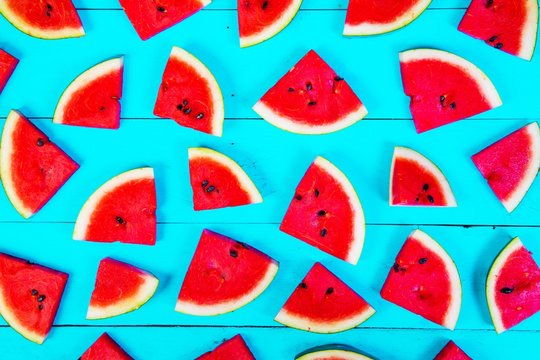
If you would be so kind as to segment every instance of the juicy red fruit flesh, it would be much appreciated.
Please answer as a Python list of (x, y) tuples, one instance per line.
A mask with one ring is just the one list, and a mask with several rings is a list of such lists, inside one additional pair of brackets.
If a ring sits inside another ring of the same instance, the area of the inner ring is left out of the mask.
[(276, 22), (283, 14), (283, 10), (289, 8), (293, 2), (293, 0), (238, 0), (238, 10), (239, 32), (241, 37), (247, 37), (258, 33), (266, 29), (266, 27)]
[(247, 345), (241, 335), (237, 335), (232, 338), (224, 342), (217, 347), (213, 350), (202, 355), (195, 360), (255, 360), (255, 358)]
[(123, 350), (107, 333), (103, 333), (94, 343), (94, 344), (83, 353), (79, 360), (130, 360), (133, 358)]
[(346, 19), (346, 23), (350, 25), (355, 25), (365, 23), (386, 24), (396, 20), (406, 12), (418, 3), (418, 0), (402, 0), (398, 1), (392, 0), (378, 0), (375, 2), (368, 0), (350, 0), (349, 3)]
[(445, 346), (436, 356), (433, 360), (471, 360), (471, 358), (452, 341), (449, 341)]
[(441, 188), (437, 186), (439, 182), (437, 178), (430, 172), (424, 171), (422, 167), (415, 161), (409, 159), (397, 158), (394, 164), (394, 170), (392, 182), (392, 204), (407, 205), (440, 206), (446, 205), (446, 199)]
[(11, 55), (5, 51), (0, 49), (0, 93), (1, 93), (8, 81), (16, 67), (19, 61), (19, 60)]
[(1, 0), (10, 8), (15, 11), (20, 18), (25, 22), (44, 30), (60, 30), (69, 27), (78, 28), (82, 26), (79, 16), (71, 0), (48, 0), (44, 1), (28, 0)]

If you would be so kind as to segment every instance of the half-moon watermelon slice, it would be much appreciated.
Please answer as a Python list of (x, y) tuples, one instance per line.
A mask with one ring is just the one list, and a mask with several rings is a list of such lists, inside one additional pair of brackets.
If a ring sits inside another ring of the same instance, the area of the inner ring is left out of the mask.
[(213, 350), (206, 353), (195, 359), (197, 360), (241, 360), (256, 360), (252, 353), (245, 341), (241, 335), (237, 335), (225, 341)]
[(358, 261), (362, 251), (365, 233), (365, 221), (363, 211), (358, 197), (352, 185), (345, 175), (334, 165), (327, 160), (318, 156), (308, 169), (297, 187), (293, 198), (280, 226), (280, 230), (347, 262), (355, 265)]
[(460, 23), (458, 29), (463, 32), (477, 39), (483, 40), (487, 44), (495, 48), (517, 56), (527, 60), (531, 59), (535, 48), (538, 25), (538, 0), (499, 0), (495, 1), (477, 0), (472, 1)]
[(41, 131), (20, 113), (16, 111), (11, 111), (5, 123), (0, 146), (0, 177), (7, 195), (12, 204), (23, 217), (27, 218), (33, 215), (42, 208), (74, 173), (80, 166), (55, 144)]
[(10, 54), (0, 48), (0, 93), (2, 92), (8, 81), (15, 69), (19, 61), (19, 60)]
[(163, 75), (154, 110), (156, 116), (173, 119), (180, 125), (217, 136), (221, 136), (224, 118), (224, 109), (222, 93), (216, 80), (208, 68), (194, 56), (181, 48), (173, 47), (172, 51)]
[(435, 357), (434, 360), (473, 360), (469, 356), (452, 341), (450, 340), (441, 350)]
[(190, 180), (193, 193), (193, 202), (195, 210), (204, 210), (245, 205), (256, 203), (261, 203), (263, 200), (256, 186), (245, 172), (235, 161), (223, 154), (207, 148), (188, 148)]
[(73, 240), (81, 240), (101, 242), (113, 242), (118, 241), (124, 243), (154, 245), (156, 240), (156, 194), (153, 169), (146, 167), (128, 171), (114, 177), (105, 183), (91, 195), (82, 208), (76, 222), (73, 235)]
[(0, 253), (0, 314), (9, 325), (27, 339), (39, 344), (43, 343), (53, 324), (69, 275), (28, 261)]
[(332, 344), (317, 347), (309, 349), (299, 354), (295, 358), (295, 360), (371, 360), (371, 358), (359, 353), (356, 349), (349, 346), (336, 344)]
[(292, 328), (318, 333), (335, 333), (351, 329), (361, 324), (373, 315), (375, 311), (362, 297), (320, 263), (315, 263), (308, 273), (291, 295), (275, 318), (277, 322)]
[(493, 84), (480, 69), (468, 61), (456, 55), (445, 51), (430, 49), (415, 49), (399, 53), (402, 79), (405, 94), (410, 97), (410, 109), (418, 134), (465, 118), (470, 117), (500, 106), (502, 102)]
[(358, 97), (344, 79), (337, 74), (315, 51), (311, 50), (270, 89), (266, 93), (253, 107), (254, 111), (271, 124), (287, 131), (302, 134), (323, 134), (337, 131), (356, 123), (367, 115), (367, 110)]
[(472, 160), (483, 176), (497, 197), (502, 203), (508, 212), (512, 212), (519, 204), (534, 181), (540, 168), (540, 130), (538, 123), (534, 122), (510, 134), (476, 154), (472, 156)]
[(458, 320), (461, 304), (461, 283), (456, 266), (445, 250), (433, 239), (428, 235), (420, 230), (415, 230), (409, 236), (398, 254), (394, 263), (381, 290), (381, 296), (385, 299), (433, 322), (453, 330)]
[(72, 0), (49, 0), (45, 1), (27, 0), (2, 0), (0, 3), (0, 13), (13, 25), (21, 31), (31, 36), (44, 39), (53, 39), (72, 38), (84, 36), (85, 34), (82, 24)]
[(175, 310), (187, 314), (203, 316), (218, 315), (233, 311), (247, 304), (259, 296), (270, 285), (278, 270), (278, 263), (274, 260), (256, 249), (227, 237), (208, 230), (204, 230), (190, 264), (178, 297)]
[(120, 315), (139, 309), (143, 305), (153, 296), (160, 281), (155, 276), (132, 265), (110, 258), (105, 258), (100, 261), (94, 288), (91, 297), (86, 319), (102, 319)]
[(411, 149), (397, 146), (394, 150), (391, 168), (391, 174), (389, 200), (391, 206), (401, 205), (402, 206), (436, 206), (453, 207), (457, 206), (453, 193), (446, 178), (439, 168), (431, 161), (419, 153)]
[(540, 311), (540, 269), (529, 251), (525, 247), (517, 236), (502, 250), (495, 260), (487, 276), (486, 289), (487, 302), (492, 320), (497, 333), (501, 333), (515, 326)]
[(123, 78), (123, 58), (114, 58), (98, 64), (83, 73), (74, 80), (66, 89), (62, 95), (57, 105), (53, 119), (53, 122), (61, 124), (91, 127), (115, 129), (119, 127), (121, 106), (120, 101), (122, 96)]
[(132, 360), (133, 358), (122, 349), (107, 333), (103, 333), (81, 356), (78, 360)]

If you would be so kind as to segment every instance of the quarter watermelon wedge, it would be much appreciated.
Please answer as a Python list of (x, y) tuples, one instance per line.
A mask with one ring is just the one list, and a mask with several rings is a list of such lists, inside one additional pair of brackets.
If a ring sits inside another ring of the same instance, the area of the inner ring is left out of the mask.
[(495, 48), (527, 60), (531, 59), (535, 48), (538, 25), (538, 0), (500, 0), (494, 1), (476, 0), (472, 0), (466, 12), (459, 25), (458, 29), (463, 32), (477, 39), (482, 40), (487, 44)]
[(495, 260), (487, 276), (486, 289), (487, 302), (496, 332), (501, 333), (515, 326), (540, 311), (540, 269), (529, 251), (525, 248), (520, 239), (516, 237), (502, 250)]
[(453, 207), (457, 206), (453, 193), (446, 178), (439, 168), (431, 161), (419, 153), (411, 149), (404, 147), (395, 147), (391, 168), (391, 176), (389, 194), (390, 206), (432, 206)]
[(452, 341), (450, 340), (441, 350), (435, 357), (434, 360), (473, 360), (469, 356)]
[(176, 303), (176, 311), (192, 315), (207, 316), (222, 314), (233, 311), (247, 304), (256, 298), (269, 286), (278, 271), (278, 263), (273, 259), (252, 247), (217, 233), (204, 229), (194, 255), (191, 261)]
[(68, 279), (68, 274), (35, 264), (0, 252), (0, 314), (9, 325), (27, 339), (39, 344), (43, 343), (51, 329)]
[(57, 39), (83, 37), (85, 33), (80, 19), (74, 5), (71, 0), (49, 0), (45, 1), (27, 0), (2, 0), (0, 3), (0, 13), (13, 25), (21, 31), (31, 36), (44, 39)]
[(270, 89), (263, 96), (253, 107), (254, 111), (271, 124), (287, 131), (302, 134), (323, 134), (337, 131), (356, 123), (367, 115), (367, 110), (358, 97), (344, 79), (336, 74), (332, 68), (314, 51), (312, 49)]
[(53, 122), (61, 124), (101, 128), (115, 129), (119, 127), (121, 106), (120, 101), (122, 96), (123, 76), (123, 57), (108, 60), (98, 64), (83, 73), (74, 80), (67, 88), (62, 95), (57, 105), (53, 118)]
[(160, 281), (155, 276), (132, 265), (110, 258), (104, 258), (100, 262), (96, 278), (94, 289), (92, 293), (86, 319), (102, 319), (120, 315), (139, 309), (143, 305), (153, 296)]
[(42, 208), (74, 173), (80, 166), (55, 144), (40, 130), (20, 113), (16, 111), (11, 111), (5, 123), (0, 146), (0, 177), (7, 195), (12, 204), (23, 217), (27, 218), (33, 215)]
[(197, 360), (242, 360), (255, 360), (255, 358), (245, 341), (241, 335), (237, 335), (225, 341), (213, 350), (206, 353), (195, 359)]
[(156, 194), (153, 169), (146, 167), (128, 171), (114, 177), (108, 181), (92, 194), (81, 209), (74, 228), (73, 239), (100, 242), (113, 242), (118, 241), (124, 243), (154, 245), (156, 241)]
[(379, 0), (375, 2), (368, 0), (350, 0), (349, 3), (345, 22), (344, 35), (348, 36), (361, 35), (372, 35), (385, 33), (399, 29), (407, 25), (421, 15), (430, 4), (432, 0), (403, 0), (399, 1), (387, 0)]
[(500, 106), (502, 102), (493, 84), (480, 69), (468, 61), (456, 55), (445, 51), (430, 49), (415, 49), (399, 53), (402, 80), (405, 93), (410, 97), (410, 109), (418, 134), (465, 118), (470, 117)]
[(15, 69), (19, 61), (19, 60), (10, 54), (0, 48), (0, 93), (2, 92), (8, 81)]
[(165, 69), (153, 113), (158, 117), (174, 119), (180, 125), (217, 136), (221, 136), (224, 118), (224, 110), (222, 93), (216, 80), (208, 68), (194, 56), (181, 48), (173, 47), (171, 54)]
[(363, 211), (357, 195), (352, 185), (345, 175), (334, 165), (327, 160), (318, 156), (308, 169), (297, 187), (293, 198), (280, 226), (280, 230), (317, 248), (354, 265), (358, 262), (362, 251), (365, 233), (365, 221)]
[(81, 356), (78, 360), (132, 360), (133, 358), (122, 349), (107, 333), (103, 333)]
[(371, 358), (359, 353), (356, 349), (349, 346), (336, 344), (330, 344), (309, 349), (299, 354), (295, 358), (295, 360), (371, 360)]
[(534, 122), (510, 134), (476, 154), (472, 156), (472, 160), (488, 183), (491, 188), (508, 212), (512, 212), (519, 204), (534, 181), (540, 168), (540, 130), (538, 123)]
[(195, 210), (204, 210), (213, 209), (257, 203), (261, 203), (263, 200), (256, 186), (245, 172), (235, 161), (223, 154), (207, 148), (188, 148), (190, 180), (193, 193), (193, 202)]

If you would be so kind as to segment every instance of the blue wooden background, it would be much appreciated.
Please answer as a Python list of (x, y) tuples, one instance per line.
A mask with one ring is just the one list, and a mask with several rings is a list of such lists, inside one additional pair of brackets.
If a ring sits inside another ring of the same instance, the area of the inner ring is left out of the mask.
[[(456, 31), (468, 0), (436, 0), (419, 19), (404, 29), (385, 35), (363, 38), (341, 37), (347, 0), (306, 0), (293, 23), (274, 39), (251, 48), (239, 49), (235, 0), (216, 0), (205, 10), (146, 42), (139, 40), (116, 0), (75, 0), (88, 35), (79, 39), (47, 41), (27, 37), (0, 18), (0, 46), (22, 59), (0, 98), (2, 123), (11, 107), (22, 110), (83, 166), (39, 214), (26, 222), (15, 212), (4, 194), (0, 193), (0, 250), (68, 272), (71, 276), (53, 330), (43, 346), (32, 344), (0, 322), (1, 359), (76, 359), (103, 331), (107, 331), (136, 359), (191, 359), (216, 346), (223, 339), (242, 333), (258, 359), (290, 359), (306, 348), (327, 343), (348, 343), (380, 359), (431, 359), (450, 338), (476, 359), (537, 359), (540, 352), (540, 315), (497, 337), (492, 327), (484, 295), (484, 283), (489, 266), (500, 249), (513, 237), (518, 235), (539, 261), (540, 249), (540, 184), (535, 183), (518, 209), (509, 216), (471, 163), (469, 156), (514, 129), (540, 118), (538, 102), (539, 54), (530, 63), (500, 52)], [(504, 101), (502, 108), (420, 135), (415, 132), (408, 109), (408, 99), (402, 91), (397, 52), (414, 47), (434, 47), (452, 51), (473, 61), (490, 76)], [(206, 227), (250, 243), (280, 261), (280, 269), (274, 282), (260, 298), (234, 313), (210, 318), (194, 317), (174, 312), (174, 303), (201, 230)], [(317, 51), (351, 84), (370, 111), (367, 119), (338, 133), (322, 136), (304, 136), (286, 133), (257, 118), (250, 106), (311, 47)], [(344, 263), (278, 231), (278, 226), (300, 177), (316, 155), (324, 155), (347, 174), (360, 195), (368, 223), (364, 251), (357, 267)], [(395, 255), (410, 231), (419, 227), (433, 236), (446, 248), (457, 264), (463, 284), (463, 305), (456, 331), (445, 330), (381, 299), (378, 293)], [(158, 241), (155, 247), (77, 242), (70, 240), (75, 218), (86, 198), (101, 184), (116, 173), (142, 165), (154, 166), (158, 190)], [(216, 138), (177, 126), (173, 121), (154, 118), (152, 111), (163, 69), (172, 45), (182, 46), (206, 63), (220, 82), (225, 99), (226, 119), (223, 138)], [(378, 313), (358, 328), (336, 335), (319, 335), (286, 328), (272, 320), (284, 301), (315, 260), (323, 262), (371, 303)], [(54, 125), (50, 121), (58, 98), (71, 79), (94, 63), (121, 54), (125, 54), (125, 77), (122, 122), (118, 131), (89, 129)], [(187, 170), (188, 146), (209, 146), (236, 158), (262, 190), (265, 203), (253, 206), (193, 213)], [(391, 155), (395, 145), (409, 146), (425, 154), (441, 167), (453, 187), (459, 207), (454, 209), (412, 209), (387, 207), (387, 191)], [(107, 320), (87, 321), (85, 315), (99, 260), (108, 255), (152, 271), (161, 281), (155, 296), (138, 311)]]

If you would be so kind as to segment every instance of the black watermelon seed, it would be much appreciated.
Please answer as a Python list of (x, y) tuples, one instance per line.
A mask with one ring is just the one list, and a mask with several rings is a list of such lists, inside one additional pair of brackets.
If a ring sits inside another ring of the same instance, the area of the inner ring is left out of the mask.
[(38, 146), (40, 147), (44, 145), (44, 142), (42, 138), (38, 138), (37, 142), (37, 146)]
[(118, 216), (117, 215), (115, 219), (117, 223), (121, 225), (122, 224), (124, 224), (124, 219), (122, 217)]
[(43, 310), (43, 305), (41, 304), (39, 304), (38, 308), (40, 311)]
[(426, 191), (429, 189), (429, 183), (428, 185), (427, 183), (423, 185), (423, 190)]
[(434, 199), (433, 196), (429, 195), (427, 197), (430, 203), (434, 203)]
[(215, 190), (215, 186), (212, 185), (210, 186), (207, 188), (206, 187), (206, 192), (210, 193), (211, 192)]
[(317, 102), (315, 101), (310, 101), (309, 103), (308, 101), (308, 106), (313, 106), (317, 104)]
[(487, 0), (486, 3), (486, 7), (491, 7), (493, 4), (494, 0)]
[(325, 210), (321, 210), (319, 211), (318, 211), (317, 215), (321, 217), (326, 215), (326, 211)]
[(290, 87), (288, 88), (288, 92), (294, 92), (295, 91), (294, 88)]
[(37, 296), (38, 295), (38, 291), (36, 289), (32, 289), (31, 292), (32, 296)]
[(323, 228), (320, 233), (321, 238), (322, 237), (325, 237), (327, 234), (327, 229), (325, 228)]
[(400, 268), (399, 264), (397, 263), (398, 262), (394, 263), (393, 267), (392, 267), (395, 272), (399, 272)]
[(183, 105), (182, 104), (178, 104), (177, 106), (177, 110), (181, 111), (183, 109)]
[(204, 115), (202, 112), (200, 113), (196, 116), (196, 119), (201, 120), (199, 119), (203, 119)]
[(508, 294), (512, 293), (514, 289), (512, 288), (507, 287), (503, 287), (500, 291), (501, 293)]
[(414, 200), (417, 202), (419, 202), (420, 199), (418, 197)]
[(439, 99), (439, 101), (442, 105), (443, 104), (446, 98), (445, 95), (441, 95)]
[(425, 258), (420, 258), (418, 262), (420, 263), (418, 264), (425, 264), (428, 260), (428, 259), (424, 257)]
[(46, 5), (48, 13), (49, 11), (50, 13), (53, 9), (52, 5), (48, 3)]
[(302, 196), (300, 194), (296, 194), (298, 195), (295, 195), (295, 199), (300, 201), (301, 199), (302, 201)]
[(184, 102), (182, 104), (185, 106), (189, 105), (188, 104), (188, 100), (186, 99), (182, 101)]
[(325, 295), (326, 293), (326, 295), (330, 295), (334, 292), (334, 288), (333, 287), (329, 287), (326, 291)]
[(166, 9), (162, 6), (158, 6), (157, 8), (157, 12), (158, 11), (162, 13), (165, 13), (166, 11)]
[(264, 1), (262, 5), (262, 9), (265, 10), (268, 6), (268, 1)]
[(301, 288), (304, 289), (308, 288), (307, 287), (306, 283), (302, 282), (299, 284), (300, 289)]
[(238, 257), (238, 253), (237, 250), (233, 249), (230, 249), (229, 253), (231, 257), (236, 258)]
[(487, 40), (491, 43), (495, 41), (498, 37), (499, 36), (493, 36)]
[(43, 302), (45, 300), (46, 296), (42, 294), (43, 295), (40, 295), (37, 299), (38, 302)]
[(309, 91), (311, 91), (313, 87), (311, 83), (309, 81), (306, 85), (306, 89)]
[(104, 111), (105, 109), (104, 105), (103, 107), (102, 105), (100, 108), (100, 111)]
[(457, 108), (456, 107), (456, 103), (454, 102), (453, 102), (450, 104), (450, 108), (453, 109)]
[(495, 48), (500, 49), (503, 47), (503, 43), (497, 43), (495, 46)]
[(204, 180), (201, 184), (204, 189), (208, 184), (210, 182), (208, 180)]
[(343, 81), (344, 79), (344, 78), (339, 76), (335, 76), (334, 79), (335, 81), (340, 82), (338, 81)]
[(184, 114), (189, 115), (192, 111), (190, 108), (186, 108), (183, 110)]
[(315, 197), (318, 197), (320, 193), (318, 189), (316, 189), (315, 187), (314, 192)]

